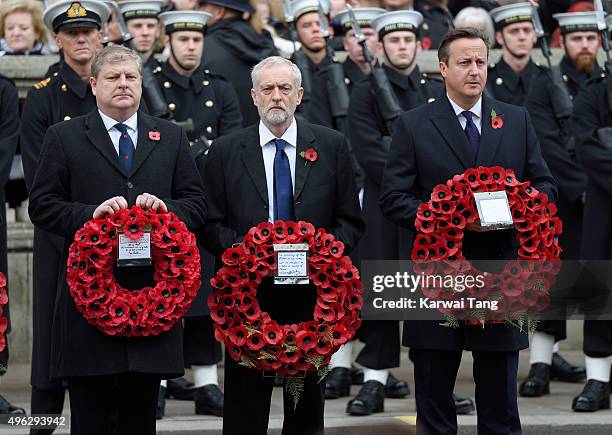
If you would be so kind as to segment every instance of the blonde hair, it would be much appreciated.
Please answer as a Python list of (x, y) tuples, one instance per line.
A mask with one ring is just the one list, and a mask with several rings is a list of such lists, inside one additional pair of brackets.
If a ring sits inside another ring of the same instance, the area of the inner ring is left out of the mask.
[(37, 35), (37, 42), (44, 42), (46, 37), (47, 30), (42, 18), (43, 10), (42, 2), (31, 0), (8, 0), (0, 5), (0, 37), (4, 38), (5, 34), (5, 19), (9, 14), (20, 12), (30, 13), (34, 30)]

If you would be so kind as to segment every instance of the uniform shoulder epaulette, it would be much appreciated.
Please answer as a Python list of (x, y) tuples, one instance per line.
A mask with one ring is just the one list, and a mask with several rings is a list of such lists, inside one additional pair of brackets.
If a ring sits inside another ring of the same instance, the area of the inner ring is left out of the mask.
[(47, 86), (50, 82), (51, 81), (51, 77), (47, 77), (34, 85), (34, 88), (38, 90), (43, 88)]

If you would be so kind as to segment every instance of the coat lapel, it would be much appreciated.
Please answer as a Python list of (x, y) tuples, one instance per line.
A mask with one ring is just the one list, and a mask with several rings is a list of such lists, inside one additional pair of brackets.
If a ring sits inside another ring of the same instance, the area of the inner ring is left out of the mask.
[(437, 129), (451, 150), (457, 157), (466, 169), (472, 167), (475, 160), (466, 136), (462, 130), (459, 120), (445, 94), (442, 98), (438, 98), (432, 105), (432, 110), (431, 119)]
[(158, 142), (164, 138), (160, 138), (160, 140), (153, 140), (149, 138), (149, 132), (159, 131), (154, 118), (146, 115), (139, 111), (138, 114), (138, 140), (136, 146), (134, 157), (134, 162), (132, 168), (132, 174), (127, 174), (130, 175), (135, 174), (140, 167), (150, 154)]
[(114, 147), (104, 124), (96, 107), (88, 116), (86, 122), (86, 134), (88, 138), (93, 145), (113, 167), (123, 175), (126, 175), (119, 164), (117, 152)]
[(476, 166), (491, 166), (500, 143), (504, 128), (503, 126), (497, 129), (492, 128), (491, 110), (495, 110), (497, 115), (499, 115), (503, 121), (504, 116), (495, 105), (495, 101), (487, 97), (483, 96), (482, 107), (481, 140), (480, 146), (476, 161)]
[(263, 157), (261, 147), (259, 142), (258, 123), (249, 129), (247, 134), (242, 139), (243, 150), (241, 154), (242, 161), (251, 179), (263, 201), (269, 206), (270, 204), (268, 199), (266, 175)]
[(305, 159), (299, 155), (311, 147), (315, 148), (315, 139), (314, 135), (306, 123), (301, 121), (297, 121), (297, 144), (295, 168), (295, 177), (294, 200), (298, 200), (303, 190), (311, 168), (312, 162)]

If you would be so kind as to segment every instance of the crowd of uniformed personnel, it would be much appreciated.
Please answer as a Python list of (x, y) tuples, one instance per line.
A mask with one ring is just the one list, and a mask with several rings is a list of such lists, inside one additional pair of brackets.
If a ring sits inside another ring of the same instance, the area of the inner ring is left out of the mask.
[[(141, 55), (144, 64), (142, 109), (180, 124), (185, 130), (201, 174), (209, 145), (216, 139), (259, 120), (252, 101), (250, 69), (261, 60), (278, 53), (279, 37), (291, 40), (291, 59), (301, 68), (305, 93), (297, 116), (344, 133), (349, 141), (357, 184), (362, 191), (362, 214), (368, 228), (353, 259), (407, 259), (410, 251), (408, 232), (385, 219), (379, 205), (381, 181), (394, 124), (400, 113), (433, 102), (444, 93), (443, 81), (421, 72), (416, 61), (422, 49), (435, 49), (445, 32), (452, 27), (452, 15), (472, 2), (398, 1), (366, 2), (368, 7), (331, 11), (329, 3), (316, 0), (285, 1), (284, 16), (268, 16), (268, 22), (287, 22), (273, 38), (256, 19), (274, 2), (239, 0), (201, 0), (196, 4), (179, 1), (169, 5), (160, 0), (130, 0), (119, 2), (117, 10), (94, 0), (55, 2), (44, 11), (43, 19), (61, 53), (61, 61), (27, 94), (17, 135), (17, 95), (10, 79), (0, 78), (1, 182), (6, 182), (10, 161), (19, 142), (27, 188), (31, 188), (45, 133), (50, 126), (90, 112), (96, 105), (89, 82), (94, 55), (108, 40), (127, 45)], [(558, 209), (565, 226), (561, 241), (564, 259), (609, 260), (612, 256), (611, 205), (612, 148), (606, 128), (612, 127), (606, 73), (595, 57), (601, 42), (596, 13), (560, 13), (553, 16), (560, 29), (564, 57), (559, 65), (543, 66), (533, 62), (530, 54), (539, 41), (531, 3), (501, 5), (474, 2), (488, 9), (495, 26), (495, 41), (502, 49), (502, 58), (489, 68), (486, 94), (497, 100), (528, 108), (544, 157), (559, 187)], [(588, 379), (583, 392), (571, 403), (575, 411), (594, 411), (609, 407), (612, 322), (586, 322), (584, 333), (586, 368), (571, 366), (559, 353), (556, 343), (565, 338), (564, 321), (542, 322), (532, 339), (529, 376), (520, 384), (519, 393), (527, 397), (549, 394), (551, 380), (577, 382)], [(400, 333), (398, 322), (365, 321), (357, 335), (366, 345), (354, 360), (350, 342), (333, 355), (325, 393), (327, 399), (349, 396), (351, 383), (364, 385), (346, 409), (352, 416), (384, 411), (384, 397), (404, 397), (410, 393), (407, 382), (395, 378), (388, 370), (399, 367)], [(36, 414), (61, 414), (65, 387), (49, 371), (53, 363), (50, 335), (63, 240), (36, 227), (34, 239), (34, 266), (32, 386), (31, 413)], [(165, 398), (195, 400), (195, 413), (223, 415), (223, 394), (218, 386), (217, 364), (221, 359), (221, 347), (214, 337), (206, 300), (215, 258), (202, 249), (203, 286), (184, 322), (185, 364), (192, 368), (193, 383), (182, 378), (161, 382), (158, 418), (163, 417)], [(454, 397), (458, 414), (474, 410), (471, 399)], [(554, 30), (550, 3), (543, 18), (546, 33)], [(119, 24), (118, 37), (101, 33), (113, 20)], [(25, 412), (7, 403), (0, 411), (11, 413)], [(0, 266), (6, 272), (6, 242)], [(344, 62), (338, 62), (337, 51), (347, 52)]]

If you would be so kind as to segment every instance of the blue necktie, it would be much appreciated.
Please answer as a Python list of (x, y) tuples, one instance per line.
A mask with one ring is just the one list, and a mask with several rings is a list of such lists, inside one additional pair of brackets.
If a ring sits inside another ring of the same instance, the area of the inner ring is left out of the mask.
[(114, 126), (117, 130), (121, 132), (119, 140), (119, 162), (128, 177), (131, 173), (132, 166), (134, 154), (134, 145), (127, 131), (127, 125), (119, 123)]
[(477, 156), (479, 150), (480, 144), (480, 134), (473, 120), (473, 116), (472, 112), (468, 111), (463, 111), (462, 114), (466, 119), (465, 133), (467, 137), (469, 143), (472, 149), (474, 156)]
[(288, 157), (284, 150), (288, 143), (282, 139), (275, 139), (274, 142), (276, 147), (276, 151), (274, 159), (274, 172), (273, 176), (274, 184), (274, 197), (273, 201), (274, 211), (274, 221), (280, 220), (284, 221), (291, 220), (295, 220), (293, 204), (293, 193), (291, 173)]

